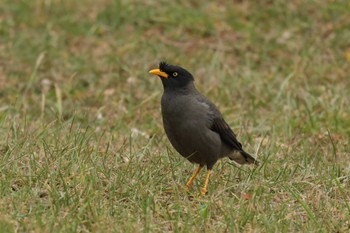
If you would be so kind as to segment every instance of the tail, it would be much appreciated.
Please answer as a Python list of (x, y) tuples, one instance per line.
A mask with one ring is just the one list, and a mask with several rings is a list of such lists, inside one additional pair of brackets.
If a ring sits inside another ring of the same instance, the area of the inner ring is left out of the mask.
[(233, 160), (238, 163), (241, 164), (253, 164), (257, 166), (259, 166), (259, 161), (257, 160), (251, 155), (243, 150), (239, 151), (235, 151), (228, 156), (231, 160)]
[(259, 161), (254, 158), (253, 156), (246, 152), (242, 150), (241, 152), (240, 150), (241, 156), (242, 154), (244, 158), (245, 157), (246, 162), (249, 164), (253, 164), (257, 166), (259, 166)]

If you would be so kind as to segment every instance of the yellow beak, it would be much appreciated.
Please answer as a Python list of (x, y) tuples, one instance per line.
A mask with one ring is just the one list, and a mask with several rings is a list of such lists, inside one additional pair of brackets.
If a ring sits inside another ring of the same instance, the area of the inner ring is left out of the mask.
[(160, 76), (164, 78), (168, 78), (169, 76), (168, 74), (164, 72), (159, 69), (153, 69), (148, 72), (151, 74)]

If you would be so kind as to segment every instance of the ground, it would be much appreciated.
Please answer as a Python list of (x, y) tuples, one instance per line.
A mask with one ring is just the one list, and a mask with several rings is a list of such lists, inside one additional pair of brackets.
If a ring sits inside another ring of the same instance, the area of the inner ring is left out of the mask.
[[(53, 0), (45, 1), (3, 0), (0, 6), (0, 232), (265, 232), (347, 232), (350, 228), (350, 144), (350, 32), (349, 1), (209, 1), (201, 3), (194, 1), (131, 1)], [(161, 81), (147, 72), (162, 60), (187, 68), (195, 76), (198, 89), (216, 103), (248, 152), (254, 154), (262, 162), (259, 167), (237, 165), (224, 158), (214, 168), (206, 196), (200, 195), (206, 171), (201, 172), (188, 193), (184, 190), (184, 185), (196, 167), (177, 154), (165, 137), (160, 113)]]

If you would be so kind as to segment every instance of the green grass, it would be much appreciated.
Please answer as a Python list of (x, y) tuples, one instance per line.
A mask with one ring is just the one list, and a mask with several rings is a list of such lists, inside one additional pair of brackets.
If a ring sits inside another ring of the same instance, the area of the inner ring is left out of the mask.
[[(347, 232), (350, 228), (350, 97), (350, 30), (349, 1), (235, 1), (229, 4), (224, 1), (211, 1), (201, 4), (190, 1), (77, 1), (59, 0), (45, 1), (3, 0), (0, 7), (0, 232), (267, 232)], [(162, 59), (185, 67), (195, 75), (197, 88), (217, 104), (247, 150), (256, 154), (262, 165), (257, 168), (236, 165), (228, 160), (218, 162), (211, 177), (208, 196), (199, 195), (205, 176), (204, 171), (199, 175), (188, 194), (182, 188), (196, 167), (177, 154), (169, 143), (163, 131), (160, 112), (161, 82), (147, 73)]]

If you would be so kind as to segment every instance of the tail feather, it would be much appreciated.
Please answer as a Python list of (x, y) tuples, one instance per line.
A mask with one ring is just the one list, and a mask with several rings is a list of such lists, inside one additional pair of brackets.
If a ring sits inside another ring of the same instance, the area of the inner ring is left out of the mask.
[(241, 164), (253, 164), (257, 166), (259, 166), (259, 161), (257, 160), (251, 155), (243, 150), (239, 151), (236, 151), (232, 153), (228, 156), (231, 160), (233, 160), (238, 163)]
[(244, 156), (247, 163), (249, 164), (253, 164), (257, 166), (259, 166), (259, 161), (254, 158), (253, 156), (246, 152), (242, 150), (242, 151), (239, 152)]

